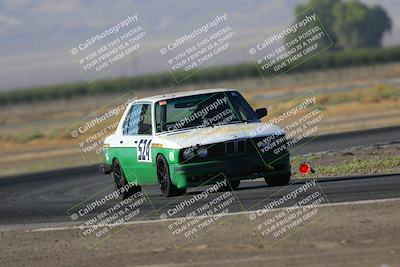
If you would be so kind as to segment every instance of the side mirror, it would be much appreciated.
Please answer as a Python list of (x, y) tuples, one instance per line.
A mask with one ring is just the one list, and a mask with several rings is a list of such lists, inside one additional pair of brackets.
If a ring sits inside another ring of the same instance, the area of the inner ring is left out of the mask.
[(259, 108), (261, 109), (256, 109), (255, 111), (258, 118), (260, 119), (266, 116), (267, 114), (267, 109), (265, 108)]

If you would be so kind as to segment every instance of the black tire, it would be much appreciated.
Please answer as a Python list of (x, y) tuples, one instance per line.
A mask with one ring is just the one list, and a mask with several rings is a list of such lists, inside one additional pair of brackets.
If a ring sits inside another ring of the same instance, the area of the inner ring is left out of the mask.
[(178, 196), (182, 195), (186, 193), (186, 188), (180, 189), (175, 186), (172, 182), (170, 178), (169, 164), (166, 160), (163, 155), (158, 155), (157, 158), (157, 175), (159, 183), (159, 185), (162, 195), (169, 197), (174, 196)]
[[(112, 167), (112, 171), (111, 174), (113, 178), (115, 184), (116, 190), (118, 190), (123, 187), (127, 185), (128, 183), (125, 176), (121, 166), (118, 160), (115, 160)], [(121, 196), (123, 200), (128, 198), (136, 193), (141, 191), (141, 187), (139, 186), (133, 186), (128, 189), (128, 190), (121, 193)]]
[(227, 180), (227, 185), (222, 187), (220, 187), (218, 191), (221, 192), (236, 190), (237, 190), (240, 184), (240, 180), (229, 180), (228, 182)]
[(288, 184), (290, 180), (291, 175), (290, 173), (281, 176), (272, 178), (268, 177), (264, 177), (266, 183), (270, 186), (281, 186), (286, 185)]

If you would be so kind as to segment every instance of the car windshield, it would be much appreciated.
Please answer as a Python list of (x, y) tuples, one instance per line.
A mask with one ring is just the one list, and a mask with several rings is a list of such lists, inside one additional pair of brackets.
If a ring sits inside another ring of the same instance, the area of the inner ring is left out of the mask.
[(242, 96), (237, 91), (227, 91), (225, 92), (211, 93), (198, 95), (188, 96), (165, 100), (157, 102), (155, 107), (156, 111), (156, 133), (169, 132), (196, 128), (211, 127), (219, 125), (246, 122), (254, 122), (259, 121), (254, 111)]

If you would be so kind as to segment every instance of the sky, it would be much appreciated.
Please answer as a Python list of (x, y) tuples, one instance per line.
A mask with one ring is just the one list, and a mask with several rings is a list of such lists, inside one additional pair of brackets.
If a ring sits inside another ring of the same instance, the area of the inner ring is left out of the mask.
[[(138, 55), (133, 56), (100, 77), (104, 79), (116, 77), (168, 71), (168, 66), (162, 64), (159, 49), (173, 37), (188, 31), (205, 18), (217, 12), (227, 13), (241, 41), (234, 44), (239, 49), (228, 57), (220, 59), (214, 64), (219, 65), (250, 61), (248, 55), (240, 47), (245, 47), (255, 42), (266, 32), (289, 25), (293, 22), (293, 10), (296, 4), (306, 2), (302, 0), (279, 0), (275, 1), (251, 0), (241, 0), (219, 1), (215, 0), (191, 1), (166, 0), (160, 1), (150, 0), (142, 1), (72, 0), (66, 1), (56, 0), (0, 0), (0, 90), (6, 90), (86, 80), (80, 66), (75, 62), (70, 50), (85, 37), (96, 31), (106, 28), (110, 23), (132, 9), (137, 13), (148, 34), (148, 38), (143, 42), (143, 46)], [(392, 20), (393, 26), (392, 32), (384, 37), (384, 46), (400, 44), (400, 5), (394, 0), (363, 0), (367, 5), (379, 4), (385, 8)]]

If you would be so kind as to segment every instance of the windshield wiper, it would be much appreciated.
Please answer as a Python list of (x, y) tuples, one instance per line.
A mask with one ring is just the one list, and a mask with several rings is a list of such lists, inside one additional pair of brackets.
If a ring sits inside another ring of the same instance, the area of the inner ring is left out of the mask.
[(226, 124), (234, 124), (243, 123), (243, 121), (231, 121)]

